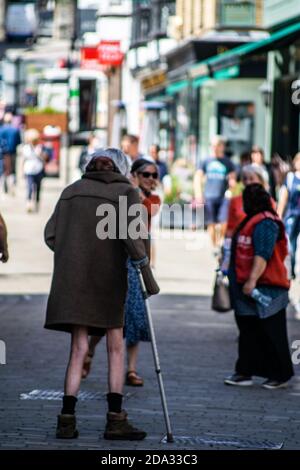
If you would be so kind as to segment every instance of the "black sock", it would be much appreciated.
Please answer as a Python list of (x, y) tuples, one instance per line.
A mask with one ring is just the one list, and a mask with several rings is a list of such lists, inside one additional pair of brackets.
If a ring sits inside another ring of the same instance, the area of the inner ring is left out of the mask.
[(63, 407), (61, 411), (61, 414), (69, 414), (74, 415), (75, 413), (75, 408), (77, 400), (78, 399), (74, 396), (68, 395), (64, 395), (63, 398)]
[(122, 410), (122, 405), (123, 395), (118, 393), (108, 393), (107, 396), (107, 400), (108, 404), (109, 412), (120, 413)]

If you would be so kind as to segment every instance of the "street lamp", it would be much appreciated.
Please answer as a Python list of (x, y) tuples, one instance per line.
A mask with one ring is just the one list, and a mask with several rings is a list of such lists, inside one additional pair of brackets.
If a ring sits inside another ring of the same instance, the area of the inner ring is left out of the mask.
[(70, 118), (71, 98), (72, 86), (71, 88), (72, 68), (74, 67), (75, 59), (74, 55), (76, 48), (76, 43), (78, 36), (78, 0), (74, 0), (73, 12), (72, 31), (72, 36), (70, 42), (70, 46), (68, 54), (67, 65), (68, 74), (67, 75), (68, 90), (67, 105), (67, 152), (66, 156), (65, 177), (65, 181), (67, 185), (70, 180), (70, 166), (71, 150), (71, 146), (73, 142), (73, 130), (70, 125)]

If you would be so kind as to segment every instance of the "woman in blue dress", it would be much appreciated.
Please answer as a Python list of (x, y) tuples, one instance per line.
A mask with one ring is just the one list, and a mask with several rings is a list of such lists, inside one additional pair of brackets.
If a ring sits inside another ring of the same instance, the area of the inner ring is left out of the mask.
[[(124, 332), (126, 340), (128, 367), (126, 377), (126, 384), (132, 386), (143, 386), (143, 379), (138, 375), (136, 371), (138, 352), (138, 346), (140, 341), (150, 341), (145, 305), (137, 272), (135, 268), (129, 260), (128, 262), (128, 292), (125, 307), (125, 327)], [(140, 158), (133, 163), (131, 171), (132, 177), (132, 184), (136, 187), (139, 192), (140, 200), (147, 210), (148, 224), (148, 230), (150, 235), (151, 226), (151, 218), (158, 213), (161, 201), (159, 197), (151, 192), (156, 186), (159, 177), (158, 168), (155, 163), (148, 159), (144, 158)], [(147, 245), (148, 257), (150, 258), (150, 236)]]

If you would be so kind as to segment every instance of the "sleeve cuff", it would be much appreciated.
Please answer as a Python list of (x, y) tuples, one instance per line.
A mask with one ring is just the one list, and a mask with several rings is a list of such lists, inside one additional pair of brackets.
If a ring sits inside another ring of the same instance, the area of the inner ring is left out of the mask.
[(134, 267), (138, 267), (141, 268), (149, 264), (149, 259), (147, 256), (139, 260), (132, 260), (131, 258), (131, 262)]

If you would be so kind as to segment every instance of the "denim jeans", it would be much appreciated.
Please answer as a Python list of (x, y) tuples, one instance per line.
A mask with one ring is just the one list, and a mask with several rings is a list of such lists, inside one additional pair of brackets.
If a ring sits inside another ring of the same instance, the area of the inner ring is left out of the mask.
[(27, 198), (29, 201), (32, 200), (34, 193), (36, 202), (39, 202), (40, 198), (40, 195), (41, 183), (44, 176), (44, 171), (41, 172), (35, 175), (27, 175)]
[(289, 239), (289, 243), (291, 260), (291, 272), (293, 279), (295, 276), (296, 253), (297, 249), (297, 242), (300, 231), (300, 215), (290, 215), (285, 221), (285, 225), (287, 234)]

